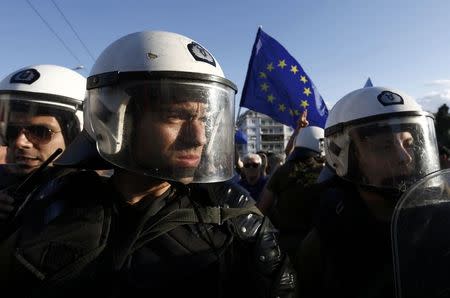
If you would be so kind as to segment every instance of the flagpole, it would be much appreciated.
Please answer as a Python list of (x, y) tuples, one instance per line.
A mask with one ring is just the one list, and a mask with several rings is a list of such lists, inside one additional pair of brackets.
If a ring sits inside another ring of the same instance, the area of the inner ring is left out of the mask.
[[(257, 33), (255, 39), (255, 43), (258, 38), (258, 34), (261, 29), (262, 31), (262, 25), (259, 25), (258, 28)], [(239, 104), (238, 115), (237, 113), (236, 121), (239, 116), (241, 111), (241, 105)], [(246, 82), (249, 75), (249, 73), (248, 73), (250, 68), (248, 68), (246, 76)], [(244, 92), (245, 90), (245, 82), (244, 84), (242, 92)], [(252, 60), (250, 57), (249, 65), (251, 65), (252, 61)], [(241, 94), (241, 98), (240, 102), (241, 104), (242, 98), (242, 93)], [(255, 44), (254, 43), (252, 50), (255, 46)], [(236, 101), (236, 98), (235, 99)]]

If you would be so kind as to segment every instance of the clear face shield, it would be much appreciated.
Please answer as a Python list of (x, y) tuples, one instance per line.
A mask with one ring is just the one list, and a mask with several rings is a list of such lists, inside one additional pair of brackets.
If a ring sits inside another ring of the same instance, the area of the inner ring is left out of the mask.
[(414, 184), (401, 198), (396, 205), (391, 226), (393, 255), (395, 279), (396, 297), (448, 297), (448, 277), (450, 273), (450, 257), (448, 251), (450, 244), (450, 238), (448, 234), (450, 227), (450, 169), (444, 169), (428, 176)]
[(132, 81), (116, 85), (89, 90), (90, 112), (92, 127), (96, 137), (98, 150), (102, 157), (118, 167), (162, 179), (177, 181), (184, 183), (199, 182), (214, 182), (227, 180), (233, 176), (234, 137), (234, 102), (235, 90), (226, 84), (212, 81), (174, 78), (170, 79), (163, 79)]
[(433, 121), (432, 117), (422, 116), (406, 116), (384, 120), (380, 120), (353, 126), (347, 129), (350, 141), (348, 167), (348, 178), (354, 182), (363, 186), (372, 187), (380, 189), (391, 189), (399, 192), (403, 192), (410, 187), (413, 183), (427, 175), (440, 169), (438, 153)]
[(3, 145), (8, 146), (6, 159), (8, 170), (13, 173), (20, 174), (27, 174), (41, 165), (59, 148), (64, 150), (67, 145), (73, 140), (80, 130), (80, 123), (75, 115), (76, 107), (69, 105), (55, 103), (52, 97), (42, 98), (24, 93), (5, 93), (0, 95), (0, 133)]

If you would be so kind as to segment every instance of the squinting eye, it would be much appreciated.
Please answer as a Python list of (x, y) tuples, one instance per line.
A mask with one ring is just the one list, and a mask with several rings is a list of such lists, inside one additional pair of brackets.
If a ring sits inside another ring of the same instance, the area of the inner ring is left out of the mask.
[(187, 113), (182, 113), (174, 111), (168, 111), (170, 112), (163, 113), (161, 116), (162, 119), (170, 121), (174, 121), (185, 120), (189, 118), (189, 116), (185, 114)]

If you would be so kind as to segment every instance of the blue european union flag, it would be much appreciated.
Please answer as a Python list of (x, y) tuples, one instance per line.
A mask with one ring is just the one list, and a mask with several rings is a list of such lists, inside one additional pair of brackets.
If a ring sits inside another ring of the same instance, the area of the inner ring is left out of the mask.
[(247, 135), (243, 132), (241, 130), (237, 130), (235, 133), (235, 143), (238, 144), (247, 144), (248, 140)]
[(297, 127), (297, 120), (306, 108), (308, 111), (307, 117), (310, 126), (315, 126), (324, 127), (328, 114), (328, 110), (324, 101), (311, 80), (299, 64), (288, 52), (282, 45), (259, 28), (253, 48), (241, 99), (240, 106), (258, 112), (265, 114), (277, 121), (293, 128)]

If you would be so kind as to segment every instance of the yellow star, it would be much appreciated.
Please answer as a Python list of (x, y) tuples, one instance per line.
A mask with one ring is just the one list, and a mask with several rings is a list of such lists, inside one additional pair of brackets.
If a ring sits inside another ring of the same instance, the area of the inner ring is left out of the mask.
[(269, 85), (266, 83), (264, 83), (260, 85), (262, 91), (267, 92), (268, 88), (269, 90)]
[(283, 112), (284, 112), (286, 108), (284, 104), (280, 104), (279, 106), (279, 110)]
[(290, 71), (294, 73), (295, 74), (299, 71), (297, 65), (292, 65)]
[(267, 76), (264, 72), (260, 72), (259, 75), (260, 78), (267, 78)]
[(294, 116), (294, 111), (291, 109), (289, 109), (289, 112), (291, 116)]
[(309, 104), (306, 100), (302, 100), (300, 105), (305, 109), (309, 106)]
[(277, 98), (275, 97), (271, 94), (267, 96), (267, 100), (268, 102), (273, 103), (273, 101)]
[(277, 66), (279, 66), (282, 70), (287, 64), (285, 62), (284, 58), (283, 60), (279, 60), (279, 62)]
[(268, 68), (266, 69), (270, 71), (270, 72), (274, 69), (273, 64), (274, 63), (269, 63), (271, 64), (268, 64), (266, 68)]
[(303, 93), (307, 96), (309, 96), (311, 93), (309, 86), (308, 88), (304, 88), (304, 89)]
[(308, 81), (305, 76), (300, 76), (300, 81), (302, 81), (305, 85), (307, 81), (308, 83)]
[(294, 110), (294, 114), (297, 116), (300, 114), (298, 110)]

